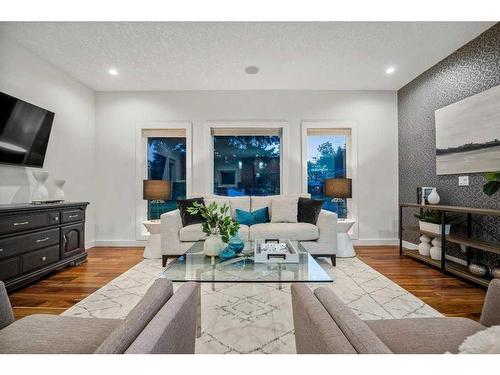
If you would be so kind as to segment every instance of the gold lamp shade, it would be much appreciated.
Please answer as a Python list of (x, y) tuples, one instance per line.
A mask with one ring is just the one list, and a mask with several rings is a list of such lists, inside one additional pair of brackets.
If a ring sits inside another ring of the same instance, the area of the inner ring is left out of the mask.
[(143, 180), (143, 200), (169, 200), (171, 197), (171, 181), (157, 180)]
[(334, 198), (352, 198), (352, 179), (348, 178), (329, 178), (325, 179), (324, 186), (324, 196)]

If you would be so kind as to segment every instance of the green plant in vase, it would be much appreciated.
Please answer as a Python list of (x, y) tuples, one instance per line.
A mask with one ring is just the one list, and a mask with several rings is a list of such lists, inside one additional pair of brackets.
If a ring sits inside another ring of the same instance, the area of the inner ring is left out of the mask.
[(240, 227), (239, 223), (236, 221), (228, 214), (229, 207), (225, 202), (222, 206), (218, 206), (217, 203), (213, 202), (207, 205), (194, 202), (194, 204), (186, 210), (192, 215), (199, 214), (203, 217), (202, 226), (202, 230), (208, 237), (204, 243), (204, 251), (205, 255), (214, 257), (219, 255), (220, 252), (226, 248), (229, 241), (238, 231)]
[(487, 182), (483, 185), (483, 192), (488, 195), (490, 196), (494, 194), (500, 190), (500, 171), (496, 171), (498, 172), (491, 172), (485, 173), (485, 175), (484, 176)]

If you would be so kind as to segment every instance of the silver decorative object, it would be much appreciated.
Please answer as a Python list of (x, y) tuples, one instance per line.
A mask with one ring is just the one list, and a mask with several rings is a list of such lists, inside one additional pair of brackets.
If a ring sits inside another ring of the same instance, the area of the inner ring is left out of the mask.
[(487, 276), (488, 272), (488, 267), (482, 264), (471, 263), (468, 268), (470, 273), (475, 276), (482, 277), (483, 277)]
[(500, 265), (498, 265), (493, 267), (492, 266), (491, 272), (491, 276), (494, 278), (500, 279)]

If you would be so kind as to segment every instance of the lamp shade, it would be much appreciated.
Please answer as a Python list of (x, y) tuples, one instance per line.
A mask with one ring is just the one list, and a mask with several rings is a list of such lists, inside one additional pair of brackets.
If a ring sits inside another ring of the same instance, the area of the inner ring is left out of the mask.
[(143, 180), (143, 200), (169, 200), (171, 197), (171, 181), (157, 180)]
[(324, 196), (334, 198), (352, 198), (352, 180), (349, 178), (329, 178), (324, 180)]

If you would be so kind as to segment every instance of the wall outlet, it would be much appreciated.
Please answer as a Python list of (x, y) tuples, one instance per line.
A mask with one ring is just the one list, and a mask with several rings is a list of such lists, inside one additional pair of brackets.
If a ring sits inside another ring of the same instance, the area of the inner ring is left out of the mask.
[(459, 176), (458, 179), (458, 185), (461, 186), (469, 186), (469, 176)]

